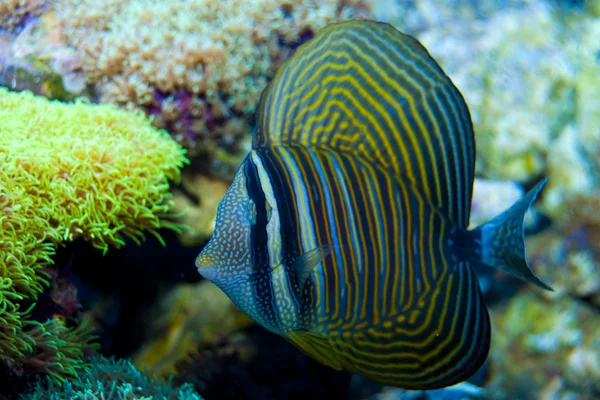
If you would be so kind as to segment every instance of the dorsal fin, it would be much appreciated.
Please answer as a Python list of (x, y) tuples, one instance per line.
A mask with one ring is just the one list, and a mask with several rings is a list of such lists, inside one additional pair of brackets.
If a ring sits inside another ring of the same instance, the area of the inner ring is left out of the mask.
[(392, 171), (398, 179), (409, 180), (414, 188), (422, 193), (457, 226), (464, 227), (468, 225), (474, 173), (475, 144), (470, 114), (461, 94), (421, 44), (415, 39), (398, 31), (389, 24), (364, 20), (357, 20), (333, 24), (324, 28), (308, 43), (298, 48), (295, 54), (281, 66), (261, 97), (258, 120), (253, 139), (253, 148), (284, 145), (289, 143), (328, 148), (355, 154)]

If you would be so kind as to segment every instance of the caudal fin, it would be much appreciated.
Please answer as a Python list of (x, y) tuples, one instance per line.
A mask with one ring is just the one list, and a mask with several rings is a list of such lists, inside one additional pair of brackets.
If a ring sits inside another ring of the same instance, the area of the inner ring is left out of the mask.
[(525, 214), (547, 181), (547, 178), (540, 182), (522, 198), (505, 211), (487, 223), (475, 229), (481, 232), (481, 261), (489, 266), (503, 270), (539, 287), (552, 291), (553, 289), (539, 278), (527, 263), (523, 223)]

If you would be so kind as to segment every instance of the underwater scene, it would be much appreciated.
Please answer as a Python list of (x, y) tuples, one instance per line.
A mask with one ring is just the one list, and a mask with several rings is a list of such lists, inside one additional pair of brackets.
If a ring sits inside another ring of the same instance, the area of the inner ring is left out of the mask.
[(600, 400), (600, 0), (0, 0), (0, 400), (151, 400), (286, 399), (397, 400), (519, 399)]

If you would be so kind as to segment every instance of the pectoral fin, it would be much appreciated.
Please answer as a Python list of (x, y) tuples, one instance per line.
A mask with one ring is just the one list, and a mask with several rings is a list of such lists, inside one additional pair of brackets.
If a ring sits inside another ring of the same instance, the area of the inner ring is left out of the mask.
[(305, 283), (313, 269), (329, 255), (333, 252), (333, 245), (326, 244), (313, 249), (306, 252), (296, 259), (294, 263), (294, 268), (297, 273), (298, 278), (298, 282), (302, 285)]

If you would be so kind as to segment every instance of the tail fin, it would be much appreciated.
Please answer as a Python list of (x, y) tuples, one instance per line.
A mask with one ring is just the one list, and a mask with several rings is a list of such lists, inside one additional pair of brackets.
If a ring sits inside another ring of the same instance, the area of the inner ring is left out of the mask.
[(503, 270), (539, 287), (552, 291), (553, 289), (539, 278), (527, 263), (523, 223), (525, 214), (547, 181), (547, 178), (540, 182), (522, 198), (505, 211), (487, 223), (477, 228), (475, 232), (479, 231), (481, 240), (481, 261), (489, 266)]

